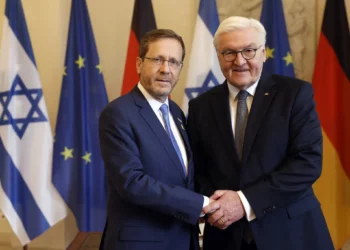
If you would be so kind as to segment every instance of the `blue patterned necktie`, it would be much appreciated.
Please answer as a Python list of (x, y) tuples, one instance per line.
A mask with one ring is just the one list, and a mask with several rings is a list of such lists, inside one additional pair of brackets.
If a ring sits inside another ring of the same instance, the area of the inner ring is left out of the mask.
[(169, 116), (169, 110), (167, 105), (165, 104), (161, 104), (163, 105), (159, 108), (162, 113), (163, 118), (165, 126), (165, 129), (169, 137), (176, 152), (183, 168), (185, 175), (185, 177), (187, 172), (186, 170), (181, 153), (180, 149), (176, 141), (175, 137), (172, 132), (170, 125)]
[(238, 98), (237, 109), (236, 117), (235, 134), (235, 140), (237, 152), (240, 160), (242, 159), (243, 143), (244, 143), (245, 131), (247, 123), (248, 117), (248, 109), (246, 100), (249, 94), (246, 90), (242, 90), (238, 93), (237, 98)]

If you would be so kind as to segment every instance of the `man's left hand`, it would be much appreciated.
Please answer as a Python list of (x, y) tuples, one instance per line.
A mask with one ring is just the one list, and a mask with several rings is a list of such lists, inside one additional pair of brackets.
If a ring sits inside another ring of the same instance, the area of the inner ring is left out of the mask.
[[(208, 212), (215, 210), (212, 214), (208, 214), (208, 223), (211, 225), (221, 229), (225, 229), (233, 223), (239, 220), (244, 216), (245, 212), (243, 205), (237, 193), (237, 192), (229, 190), (218, 190), (209, 198), (216, 200), (216, 201), (207, 206), (205, 209)], [(219, 209), (216, 210), (217, 207), (219, 207)]]

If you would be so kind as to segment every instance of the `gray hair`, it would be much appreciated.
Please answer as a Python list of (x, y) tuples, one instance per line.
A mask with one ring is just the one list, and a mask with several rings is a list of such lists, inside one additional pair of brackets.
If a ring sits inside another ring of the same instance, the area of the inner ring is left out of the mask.
[(263, 44), (265, 44), (266, 40), (266, 31), (263, 25), (257, 20), (256, 19), (237, 16), (234, 16), (227, 18), (221, 22), (214, 36), (214, 45), (216, 49), (218, 44), (218, 39), (221, 34), (237, 30), (242, 30), (251, 27), (256, 29), (260, 34), (261, 35)]

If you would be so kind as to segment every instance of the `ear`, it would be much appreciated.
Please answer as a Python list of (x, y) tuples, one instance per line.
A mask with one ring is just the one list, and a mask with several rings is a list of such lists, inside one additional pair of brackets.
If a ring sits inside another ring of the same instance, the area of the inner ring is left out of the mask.
[(265, 64), (266, 60), (266, 54), (265, 45), (262, 49), (263, 57), (263, 61)]
[(139, 57), (137, 57), (136, 60), (136, 69), (138, 74), (140, 74), (142, 69), (143, 63), (142, 59)]
[(182, 71), (183, 65), (182, 63), (179, 68), (179, 73)]
[(220, 60), (220, 54), (219, 50), (216, 49), (216, 52), (218, 60)]

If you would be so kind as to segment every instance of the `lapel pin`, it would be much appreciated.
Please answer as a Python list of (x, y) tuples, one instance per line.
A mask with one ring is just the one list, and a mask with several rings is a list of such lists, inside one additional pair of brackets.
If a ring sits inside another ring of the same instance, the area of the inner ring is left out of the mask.
[(268, 96), (270, 94), (266, 92), (266, 93), (263, 94), (266, 96)]

